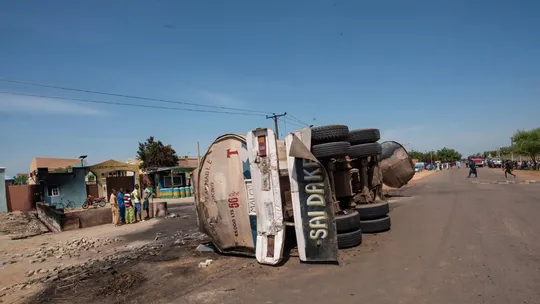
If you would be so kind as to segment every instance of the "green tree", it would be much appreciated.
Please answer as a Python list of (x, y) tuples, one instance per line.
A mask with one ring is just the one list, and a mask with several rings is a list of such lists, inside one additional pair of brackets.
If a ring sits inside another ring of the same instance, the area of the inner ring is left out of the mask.
[(501, 147), (500, 150), (501, 155), (507, 156), (508, 155), (512, 153), (512, 147)]
[(164, 145), (160, 140), (156, 141), (152, 135), (143, 143), (139, 143), (139, 148), (137, 152), (137, 157), (140, 161), (141, 159), (140, 168), (144, 170), (149, 168), (170, 167), (177, 166), (178, 160), (179, 160), (175, 150), (173, 149), (171, 145)]
[(453, 149), (447, 148), (445, 147), (437, 151), (437, 159), (445, 162), (451, 162), (460, 160), (462, 156), (462, 154)]
[(28, 182), (28, 176), (23, 174), (18, 174), (14, 179), (14, 185), (26, 185)]
[(410, 158), (413, 159), (417, 159), (419, 161), (423, 161), (424, 159), (424, 153), (414, 150), (412, 150), (408, 152)]
[(537, 157), (540, 153), (540, 128), (536, 128), (528, 131), (524, 130), (519, 130), (514, 134), (513, 139), (514, 142), (513, 151), (519, 154), (529, 156), (533, 161), (536, 165)]

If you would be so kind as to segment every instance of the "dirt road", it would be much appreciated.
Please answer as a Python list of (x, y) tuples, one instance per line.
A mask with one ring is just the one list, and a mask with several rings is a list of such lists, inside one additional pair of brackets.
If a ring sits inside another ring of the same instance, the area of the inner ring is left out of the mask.
[[(540, 296), (540, 237), (536, 234), (540, 229), (539, 215), (540, 183), (521, 184), (526, 179), (518, 177), (513, 184), (505, 182), (502, 172), (479, 168), (479, 179), (466, 179), (467, 169), (444, 170), (423, 179), (391, 199), (392, 231), (377, 235), (365, 235), (363, 244), (359, 247), (340, 251), (340, 266), (300, 264), (297, 257), (292, 257), (281, 267), (259, 266), (253, 259), (221, 256), (211, 253), (199, 253), (193, 250), (200, 241), (187, 238), (185, 242), (180, 236), (192, 233), (196, 221), (191, 208), (183, 207), (178, 212), (190, 215), (186, 220), (157, 220), (146, 230), (120, 233), (118, 245), (123, 254), (105, 262), (97, 261), (87, 265), (74, 266), (54, 280), (26, 288), (28, 294), (24, 298), (4, 297), (4, 303), (43, 303), (183, 303), (203, 304), (224, 303), (357, 303), (366, 301), (372, 303), (538, 303)], [(146, 248), (135, 250), (126, 245), (143, 241)], [(198, 268), (197, 264), (206, 259), (214, 259), (208, 268)]]
[[(235, 291), (208, 295), (197, 303), (357, 303), (364, 302), (379, 303), (538, 303), (540, 296), (540, 211), (540, 184), (520, 184), (519, 176), (516, 184), (492, 184), (505, 181), (502, 172), (480, 168), (478, 179), (465, 179), (467, 169), (446, 170), (431, 176), (422, 183), (403, 192), (406, 197), (396, 199), (391, 213), (393, 226), (391, 232), (374, 236), (367, 236), (365, 242), (354, 255), (344, 257), (340, 266), (299, 265), (292, 260), (279, 275), (259, 279), (237, 286)], [(224, 279), (214, 282), (206, 289), (210, 292), (230, 281)]]

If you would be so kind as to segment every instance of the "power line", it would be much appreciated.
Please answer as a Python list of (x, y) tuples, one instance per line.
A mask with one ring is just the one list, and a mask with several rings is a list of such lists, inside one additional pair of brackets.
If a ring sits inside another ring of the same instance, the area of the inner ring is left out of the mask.
[(285, 117), (284, 120), (285, 121), (290, 124), (293, 125), (298, 126), (296, 127), (304, 128), (305, 126), (306, 125), (302, 125), (292, 120)]
[(0, 91), (0, 94), (4, 94), (35, 97), (63, 100), (74, 101), (78, 101), (82, 102), (103, 104), (123, 106), (138, 107), (142, 108), (161, 109), (181, 111), (198, 112), (208, 113), (225, 114), (233, 115), (256, 116), (260, 116), (264, 117), (266, 115), (253, 113), (232, 112), (228, 111), (206, 110), (196, 109), (182, 108), (150, 105), (134, 104), (108, 101), (94, 100), (74, 98), (56, 97), (44, 95), (13, 92)]
[(298, 119), (294, 116), (290, 114), (289, 113), (289, 117), (293, 119), (301, 124), (306, 126), (310, 126), (310, 125)]
[(270, 112), (261, 111), (244, 109), (229, 107), (217, 106), (201, 104), (187, 102), (167, 100), (163, 99), (143, 97), (139, 96), (131, 95), (121, 94), (90, 90), (57, 86), (28, 82), (21, 81), (9, 79), (0, 79), (0, 82), (12, 83), (15, 84), (49, 88), (71, 91), (104, 95), (110, 96), (127, 98), (143, 100), (152, 101), (156, 101), (166, 103), (170, 103), (204, 107), (212, 108), (216, 108), (224, 110), (241, 111), (255, 113), (266, 114), (270, 114)]

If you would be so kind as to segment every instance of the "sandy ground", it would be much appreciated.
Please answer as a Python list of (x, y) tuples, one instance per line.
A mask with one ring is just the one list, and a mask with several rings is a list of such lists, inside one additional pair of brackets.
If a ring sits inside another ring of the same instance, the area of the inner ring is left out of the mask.
[(439, 172), (434, 170), (428, 171), (429, 170), (424, 170), (421, 172), (416, 172), (412, 179), (409, 183), (410, 184), (427, 177), (433, 174), (435, 174)]
[[(540, 296), (540, 246), (537, 202), (540, 198), (540, 183), (524, 184), (519, 176), (514, 184), (507, 184), (499, 172), (479, 168), (479, 178), (465, 179), (466, 170), (449, 170), (419, 174), (413, 187), (407, 187), (400, 196), (391, 199), (392, 230), (386, 233), (364, 236), (363, 245), (339, 252), (340, 265), (312, 265), (300, 263), (295, 252), (286, 252), (284, 264), (278, 268), (258, 265), (254, 259), (218, 255), (214, 253), (201, 253), (193, 249), (202, 241), (191, 236), (197, 231), (193, 206), (180, 204), (169, 209), (181, 216), (175, 218), (154, 220), (116, 228), (110, 225), (57, 234), (44, 235), (24, 240), (0, 240), (1, 254), (33, 251), (43, 243), (51, 244), (84, 236), (106, 239), (119, 238), (100, 248), (100, 253), (89, 251), (69, 261), (56, 261), (53, 257), (42, 263), (48, 268), (62, 263), (71, 268), (53, 281), (0, 291), (0, 301), (7, 303), (185, 303), (195, 304), (248, 303), (355, 303), (366, 301), (373, 303), (536, 303)], [(29, 279), (23, 274), (37, 266), (22, 262), (4, 265), (0, 285), (10, 285)], [(213, 262), (208, 268), (197, 268), (198, 263), (212, 258)], [(119, 258), (102, 262), (87, 262), (105, 256)]]
[[(94, 260), (124, 252), (129, 252), (146, 245), (156, 243), (156, 238), (172, 242), (183, 237), (197, 232), (195, 211), (193, 206), (184, 200), (175, 204), (168, 204), (169, 212), (180, 215), (175, 218), (152, 219), (144, 222), (116, 227), (111, 224), (59, 233), (48, 233), (25, 239), (11, 240), (8, 235), (0, 235), (0, 261), (5, 262), (0, 271), (0, 289), (22, 283), (28, 280), (26, 273), (39, 269), (45, 270), (60, 269), (79, 265), (90, 260)], [(64, 257), (60, 259), (53, 256), (42, 255), (41, 259), (33, 254), (41, 248), (47, 248), (82, 238), (104, 241), (109, 239), (110, 243), (87, 251), (81, 251), (77, 257)], [(28, 286), (21, 290), (0, 291), (0, 303), (23, 299), (34, 293), (41, 286)], [(31, 278), (43, 277), (51, 273), (35, 274)]]

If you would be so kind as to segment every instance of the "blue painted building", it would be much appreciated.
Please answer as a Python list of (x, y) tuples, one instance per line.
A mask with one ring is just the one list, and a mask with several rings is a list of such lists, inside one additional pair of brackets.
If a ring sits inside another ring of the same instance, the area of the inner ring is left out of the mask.
[(5, 168), (4, 167), (0, 167), (0, 212), (8, 212), (7, 200), (6, 191), (5, 172)]
[(55, 169), (51, 171), (47, 168), (38, 168), (37, 173), (37, 179), (41, 195), (42, 201), (50, 205), (54, 205), (61, 203), (65, 206), (71, 201), (75, 202), (75, 207), (81, 207), (87, 197), (86, 184), (85, 179), (86, 173), (84, 167), (70, 167), (63, 169)]

